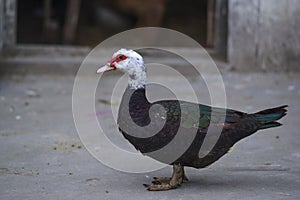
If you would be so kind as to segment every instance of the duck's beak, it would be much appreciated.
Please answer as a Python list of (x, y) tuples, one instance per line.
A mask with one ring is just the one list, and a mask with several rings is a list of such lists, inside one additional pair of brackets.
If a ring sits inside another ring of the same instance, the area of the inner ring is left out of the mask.
[(113, 70), (117, 69), (113, 66), (111, 66), (108, 64), (98, 69), (97, 72), (98, 74), (101, 73)]

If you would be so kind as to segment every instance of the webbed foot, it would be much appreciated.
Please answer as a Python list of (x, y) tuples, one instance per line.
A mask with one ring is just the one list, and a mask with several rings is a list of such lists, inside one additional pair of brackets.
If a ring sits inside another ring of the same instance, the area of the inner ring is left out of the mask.
[(154, 184), (150, 185), (144, 184), (145, 187), (150, 191), (160, 191), (174, 189), (180, 186), (184, 181), (188, 181), (187, 177), (185, 175), (183, 166), (182, 166), (179, 164), (174, 164), (173, 167), (173, 174), (171, 178), (167, 177), (153, 177), (154, 181), (151, 182)]

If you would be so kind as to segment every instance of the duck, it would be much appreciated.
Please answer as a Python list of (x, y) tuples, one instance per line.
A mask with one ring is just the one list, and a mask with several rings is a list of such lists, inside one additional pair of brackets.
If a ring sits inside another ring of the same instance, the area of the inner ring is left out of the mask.
[[(120, 71), (128, 74), (128, 85), (123, 95), (119, 109), (117, 123), (121, 134), (139, 151), (144, 155), (173, 166), (173, 172), (171, 177), (154, 177), (152, 183), (143, 185), (150, 191), (161, 191), (175, 189), (188, 180), (183, 167), (190, 167), (198, 169), (209, 166), (228, 153), (233, 146), (239, 141), (255, 133), (260, 130), (278, 127), (283, 125), (277, 121), (287, 114), (287, 105), (280, 106), (262, 110), (255, 113), (248, 113), (228, 108), (218, 108), (196, 103), (179, 100), (161, 100), (153, 102), (149, 102), (146, 95), (147, 81), (146, 67), (142, 56), (136, 51), (129, 49), (122, 48), (115, 52), (110, 60), (103, 66), (97, 70), (97, 74), (112, 71)], [(215, 144), (205, 156), (200, 156), (199, 152), (211, 126), (212, 133), (218, 136), (216, 140)], [(165, 153), (159, 150), (170, 143), (175, 138), (179, 131), (179, 128), (182, 133), (178, 142), (174, 144), (171, 150)], [(194, 136), (190, 142), (185, 142), (185, 140), (190, 140), (190, 132), (195, 132)], [(158, 120), (149, 114), (150, 110), (154, 116), (160, 116)], [(155, 155), (150, 152), (159, 152), (160, 156)], [(151, 109), (155, 106), (159, 106), (159, 109)], [(181, 153), (176, 152), (177, 149), (182, 149)], [(221, 130), (220, 134), (217, 135), (217, 130)], [(149, 135), (152, 129), (154, 133)], [(216, 129), (216, 133), (212, 132)], [(179, 145), (187, 145), (183, 147)], [(176, 154), (175, 157), (171, 154)]]

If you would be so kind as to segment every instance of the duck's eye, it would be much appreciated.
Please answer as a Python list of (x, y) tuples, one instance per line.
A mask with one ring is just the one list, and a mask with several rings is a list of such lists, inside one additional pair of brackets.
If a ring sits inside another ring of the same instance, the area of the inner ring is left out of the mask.
[(117, 55), (115, 59), (116, 62), (119, 62), (124, 60), (127, 59), (127, 56), (126, 56), (122, 54), (118, 55)]

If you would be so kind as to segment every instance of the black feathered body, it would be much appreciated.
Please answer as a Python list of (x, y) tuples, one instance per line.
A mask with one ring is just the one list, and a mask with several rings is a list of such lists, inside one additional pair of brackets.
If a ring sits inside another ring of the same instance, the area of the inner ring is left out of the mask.
[[(127, 88), (124, 94), (119, 112), (118, 119), (119, 128), (125, 138), (138, 150), (145, 154), (158, 150), (170, 143), (177, 133), (179, 128), (186, 131), (186, 135), (192, 130), (196, 132), (196, 135), (191, 143), (178, 159), (173, 162), (167, 164), (179, 163), (183, 166), (188, 166), (196, 168), (202, 168), (211, 164), (227, 153), (234, 144), (240, 140), (252, 134), (261, 129), (274, 127), (282, 125), (275, 121), (286, 115), (285, 106), (275, 108), (266, 110), (253, 114), (249, 114), (230, 109), (217, 108), (213, 108), (209, 106), (182, 101), (172, 100), (157, 101), (152, 103), (148, 102), (145, 93), (145, 89), (134, 90)], [(121, 129), (126, 125), (125, 117), (130, 117), (137, 126), (144, 127), (151, 123), (155, 123), (155, 120), (151, 121), (149, 114), (149, 109), (155, 105), (159, 105), (163, 107), (165, 111), (164, 119), (165, 121), (163, 128), (159, 130), (156, 134), (150, 137), (144, 138), (132, 136), (130, 132)], [(221, 128), (221, 133), (216, 143), (209, 153), (201, 159), (199, 156), (199, 152), (207, 133), (209, 126), (213, 128)], [(129, 99), (128, 104), (123, 102), (125, 98)], [(129, 111), (129, 115), (123, 115)], [(183, 113), (181, 108), (185, 108)], [(194, 116), (199, 116), (196, 120)], [(194, 112), (199, 112), (200, 109), (200, 114)]]

